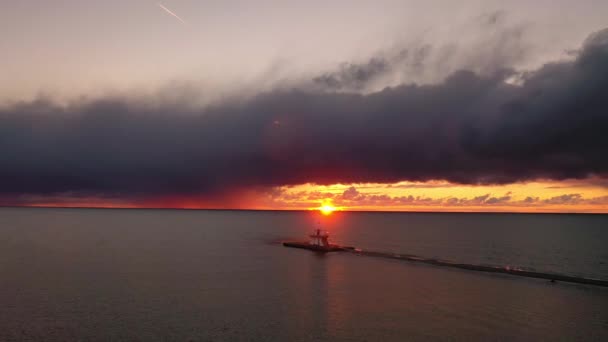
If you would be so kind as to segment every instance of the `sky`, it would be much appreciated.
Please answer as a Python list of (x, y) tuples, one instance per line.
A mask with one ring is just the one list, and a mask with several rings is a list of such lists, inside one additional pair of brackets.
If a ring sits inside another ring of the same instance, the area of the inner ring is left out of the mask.
[(263, 209), (311, 209), (330, 204), (342, 210), (548, 212), (581, 212), (608, 213), (608, 27), (608, 1), (389, 1), (206, 1), (198, 0), (133, 1), (5, 0), (0, 13), (0, 49), (2, 56), (0, 107), (0, 206), (58, 206)]

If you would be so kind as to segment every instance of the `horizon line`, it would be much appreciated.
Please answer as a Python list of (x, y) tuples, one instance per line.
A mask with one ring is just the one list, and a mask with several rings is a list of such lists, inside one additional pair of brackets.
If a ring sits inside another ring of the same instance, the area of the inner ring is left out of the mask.
[[(245, 208), (185, 208), (163, 207), (114, 207), (92, 206), (46, 206), (42, 205), (28, 206), (22, 206), (0, 205), (0, 208), (37, 209), (90, 209), (113, 210), (180, 210), (203, 211), (244, 211), (267, 212), (319, 212), (318, 208), (306, 209), (267, 209)], [(539, 214), (546, 215), (550, 214), (563, 215), (608, 215), (608, 212), (553, 212), (549, 211), (529, 212), (503, 211), (419, 211), (397, 210), (343, 210), (335, 210), (332, 214), (344, 212), (349, 213), (381, 213), (398, 214), (402, 213), (423, 214), (530, 214)]]

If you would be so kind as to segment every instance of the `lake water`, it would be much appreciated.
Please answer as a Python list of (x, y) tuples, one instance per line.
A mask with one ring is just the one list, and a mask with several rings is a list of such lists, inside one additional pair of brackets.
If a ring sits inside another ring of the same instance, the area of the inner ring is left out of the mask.
[[(279, 241), (305, 238), (320, 218), (313, 212), (52, 209), (0, 208), (0, 341), (324, 341), (489, 340), (608, 340), (608, 288), (580, 285), (454, 269), (340, 253), (321, 255), (308, 251), (282, 247)], [(373, 250), (412, 254), (467, 263), (496, 265), (604, 279), (608, 279), (608, 215), (429, 214), (399, 213), (337, 213), (321, 219), (323, 228), (330, 231), (335, 242)]]

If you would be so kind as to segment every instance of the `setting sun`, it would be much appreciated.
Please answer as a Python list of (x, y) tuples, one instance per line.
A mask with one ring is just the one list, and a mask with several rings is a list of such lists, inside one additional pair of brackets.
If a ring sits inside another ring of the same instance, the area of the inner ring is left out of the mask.
[(329, 215), (337, 209), (333, 206), (328, 204), (324, 204), (319, 208), (320, 212), (324, 215)]

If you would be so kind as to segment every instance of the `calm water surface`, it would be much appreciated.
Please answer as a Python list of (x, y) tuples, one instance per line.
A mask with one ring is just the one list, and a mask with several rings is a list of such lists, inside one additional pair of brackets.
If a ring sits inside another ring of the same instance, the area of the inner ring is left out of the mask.
[[(141, 210), (0, 209), (0, 341), (174, 341), (323, 341), (486, 340), (608, 340), (608, 289), (451, 269), (344, 254), (319, 255), (308, 251), (281, 247), (278, 241), (304, 237), (319, 218), (314, 213)], [(341, 213), (322, 219), (336, 242), (368, 249), (399, 252), (464, 262), (506, 266), (608, 279), (608, 216), (588, 215), (417, 214)]]

